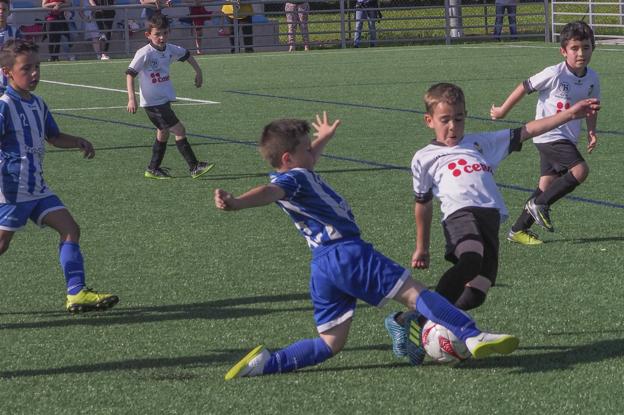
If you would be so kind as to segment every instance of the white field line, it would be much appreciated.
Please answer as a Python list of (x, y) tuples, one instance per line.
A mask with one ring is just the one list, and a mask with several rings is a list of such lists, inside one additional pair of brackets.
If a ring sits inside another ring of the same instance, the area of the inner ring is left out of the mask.
[[(53, 108), (52, 110), (53, 112), (64, 111), (71, 111), (92, 110), (96, 110), (119, 109), (125, 109), (128, 107), (124, 106), (111, 106), (107, 107), (99, 107), (77, 108), (59, 108), (61, 109)], [(209, 104), (201, 103), (177, 103), (175, 102), (171, 105), (178, 106), (182, 106), (203, 105), (207, 105)]]

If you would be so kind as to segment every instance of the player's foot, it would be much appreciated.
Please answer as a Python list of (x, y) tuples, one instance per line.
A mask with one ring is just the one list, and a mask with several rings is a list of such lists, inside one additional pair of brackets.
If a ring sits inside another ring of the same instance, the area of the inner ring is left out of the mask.
[(466, 339), (465, 343), (471, 353), (475, 359), (481, 359), (493, 354), (510, 354), (518, 347), (519, 339), (514, 336), (503, 334), (493, 334), (483, 332), (477, 336)]
[(67, 295), (65, 306), (67, 311), (71, 313), (75, 313), (93, 311), (102, 311), (111, 308), (119, 302), (119, 297), (108, 293), (100, 293), (94, 290), (85, 287), (78, 293), (74, 295)]
[(226, 381), (237, 377), (254, 376), (262, 375), (264, 367), (271, 355), (269, 351), (261, 345), (255, 348), (251, 351), (237, 363), (226, 373), (225, 378)]
[(405, 340), (406, 351), (410, 364), (415, 366), (422, 364), (425, 358), (425, 351), (422, 345), (421, 333), (422, 329), (418, 320), (420, 316), (418, 312), (414, 311), (403, 313), (404, 323), (403, 327), (406, 331), (406, 342)]
[(392, 340), (392, 348), (393, 352), (396, 357), (403, 357), (407, 355), (406, 342), (407, 332), (403, 326), (398, 323), (395, 318), (400, 312), (393, 312), (385, 318), (384, 325), (388, 332)]
[(531, 198), (526, 202), (525, 208), (527, 211), (533, 218), (537, 224), (543, 227), (550, 232), (554, 232), (554, 228), (551, 221), (550, 216), (550, 208), (548, 205), (538, 204), (535, 203), (535, 198)]
[(104, 53), (102, 53), (100, 57), (100, 60), (110, 60), (110, 59), (109, 55), (108, 55)]
[(149, 168), (145, 171), (144, 176), (144, 177), (152, 179), (169, 179), (173, 177), (169, 174), (169, 169), (165, 167), (159, 167), (154, 169)]
[(530, 230), (526, 229), (527, 230), (523, 230), (515, 231), (511, 230), (508, 232), (507, 239), (508, 241), (524, 245), (538, 245), (543, 243), (543, 241), (539, 239), (538, 235)]
[(203, 162), (199, 162), (195, 168), (190, 171), (191, 176), (194, 180), (195, 179), (203, 175), (209, 171), (214, 167), (214, 163)]

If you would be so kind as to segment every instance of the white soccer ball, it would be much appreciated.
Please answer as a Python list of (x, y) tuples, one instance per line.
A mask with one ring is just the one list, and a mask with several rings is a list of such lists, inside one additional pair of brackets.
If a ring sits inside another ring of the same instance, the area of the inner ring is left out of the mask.
[(445, 327), (428, 320), (422, 330), (421, 338), (423, 346), (428, 356), (438, 363), (456, 363), (468, 359), (471, 355), (464, 342), (459, 339), (449, 330)]

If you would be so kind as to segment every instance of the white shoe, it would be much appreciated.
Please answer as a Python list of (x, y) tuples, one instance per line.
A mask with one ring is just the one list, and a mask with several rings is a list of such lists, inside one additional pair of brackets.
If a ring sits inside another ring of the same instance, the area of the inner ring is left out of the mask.
[(503, 334), (494, 334), (483, 332), (477, 336), (466, 339), (465, 343), (471, 353), (475, 359), (481, 359), (495, 353), (502, 354), (510, 354), (518, 347), (519, 339), (515, 336)]
[(110, 60), (110, 57), (106, 54), (102, 53), (100, 57), (101, 60)]
[(225, 380), (230, 380), (237, 377), (245, 377), (262, 375), (264, 367), (271, 355), (271, 353), (261, 345), (255, 348), (251, 351), (230, 369), (225, 376)]

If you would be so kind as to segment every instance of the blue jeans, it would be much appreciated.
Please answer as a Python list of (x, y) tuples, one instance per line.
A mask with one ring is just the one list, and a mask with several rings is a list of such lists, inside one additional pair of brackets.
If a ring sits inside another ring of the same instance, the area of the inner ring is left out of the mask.
[(515, 39), (517, 35), (516, 16), (516, 12), (517, 6), (513, 5), (496, 5), (496, 13), (495, 26), (494, 37), (500, 40), (500, 37), (502, 30), (503, 19), (505, 11), (507, 12), (507, 16), (508, 18), (510, 35)]
[(364, 8), (356, 10), (356, 22), (354, 40), (354, 46), (358, 47), (360, 44), (361, 35), (364, 19), (368, 20), (369, 38), (370, 46), (375, 46), (376, 40), (377, 39), (376, 32), (376, 27), (375, 27), (377, 16), (378, 11)]

